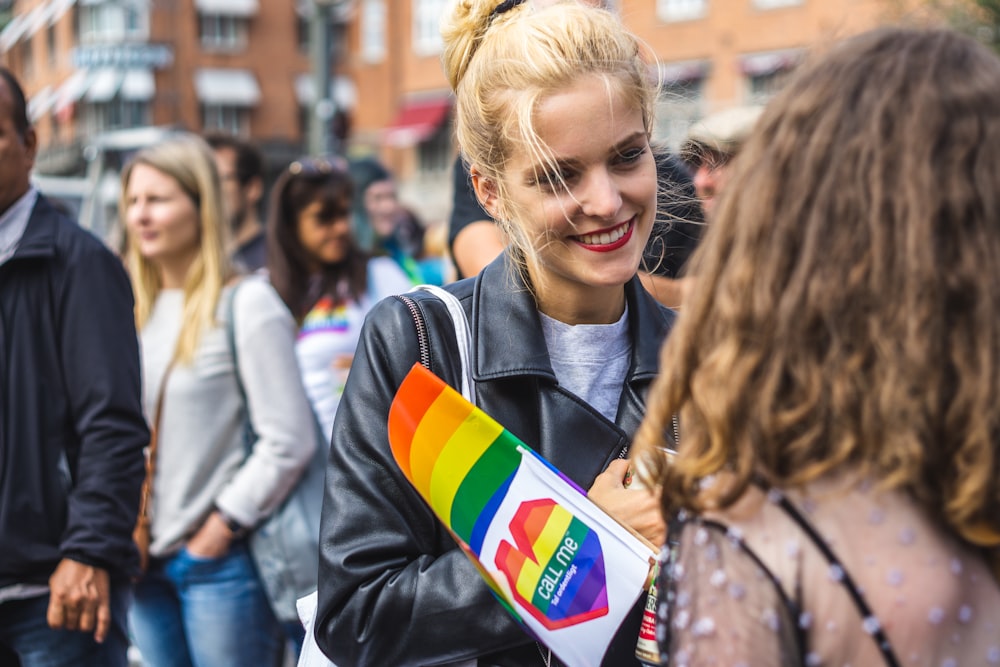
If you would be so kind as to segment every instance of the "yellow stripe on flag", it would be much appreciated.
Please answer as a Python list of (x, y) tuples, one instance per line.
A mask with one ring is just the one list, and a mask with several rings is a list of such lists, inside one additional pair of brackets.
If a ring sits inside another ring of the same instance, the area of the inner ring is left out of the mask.
[(454, 392), (442, 391), (442, 392), (427, 410), (414, 431), (410, 452), (412, 483), (420, 494), (426, 498), (430, 498), (430, 480), (438, 457), (452, 435), (475, 408), (470, 403), (454, 400)]
[(453, 502), (460, 486), (469, 472), (482, 455), (503, 431), (503, 427), (479, 410), (474, 410), (466, 418), (449, 439), (440, 454), (434, 467), (430, 480), (429, 502), (437, 514), (450, 524), (448, 520), (451, 516)]
[(544, 564), (548, 562), (561, 545), (566, 532), (572, 520), (572, 516), (566, 509), (559, 505), (554, 505), (548, 520), (534, 544), (534, 552), (540, 563)]
[(516, 587), (519, 593), (527, 600), (533, 599), (544, 569), (561, 543), (572, 519), (572, 515), (564, 508), (558, 505), (554, 505), (539, 535), (532, 545), (532, 550), (536, 563), (526, 562), (519, 574)]

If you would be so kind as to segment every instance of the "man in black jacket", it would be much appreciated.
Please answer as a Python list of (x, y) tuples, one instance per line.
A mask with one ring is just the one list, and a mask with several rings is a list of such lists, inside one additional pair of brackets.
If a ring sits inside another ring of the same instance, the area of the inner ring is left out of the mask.
[(102, 243), (60, 213), (32, 187), (29, 179), (36, 151), (36, 136), (27, 119), (24, 93), (10, 72), (0, 67), (0, 546), (0, 665), (125, 667), (127, 645), (126, 614), (131, 592), (130, 579), (138, 573), (138, 555), (132, 539), (143, 475), (143, 450), (149, 437), (140, 402), (140, 372), (130, 284), (120, 262)]

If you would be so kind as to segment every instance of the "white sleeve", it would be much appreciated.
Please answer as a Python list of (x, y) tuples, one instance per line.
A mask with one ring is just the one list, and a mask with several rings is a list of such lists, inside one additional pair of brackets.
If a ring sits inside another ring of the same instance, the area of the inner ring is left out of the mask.
[(387, 257), (377, 257), (370, 260), (368, 264), (368, 271), (369, 295), (374, 303), (390, 296), (406, 293), (413, 288), (412, 282), (395, 261)]
[(317, 447), (317, 433), (311, 408), (303, 386), (295, 353), (295, 323), (280, 298), (267, 281), (251, 276), (238, 288), (233, 306), (239, 373), (245, 390), (251, 424), (258, 437), (250, 455), (230, 482), (215, 500), (220, 508), (244, 525), (254, 526), (276, 509), (296, 484)]

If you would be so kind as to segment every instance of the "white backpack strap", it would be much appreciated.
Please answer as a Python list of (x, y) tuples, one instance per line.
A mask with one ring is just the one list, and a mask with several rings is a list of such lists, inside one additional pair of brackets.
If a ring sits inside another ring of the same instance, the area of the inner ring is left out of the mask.
[(473, 390), (474, 382), (471, 367), (472, 339), (469, 324), (464, 310), (460, 302), (454, 295), (438, 286), (430, 285), (420, 285), (415, 287), (414, 291), (419, 290), (431, 293), (444, 303), (453, 322), (462, 366), (462, 383), (461, 392), (464, 398), (474, 404), (476, 403)]

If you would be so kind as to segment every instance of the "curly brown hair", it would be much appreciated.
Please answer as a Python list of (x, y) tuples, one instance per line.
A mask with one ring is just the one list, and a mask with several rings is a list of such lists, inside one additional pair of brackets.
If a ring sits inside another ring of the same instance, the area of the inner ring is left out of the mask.
[[(646, 420), (637, 435), (637, 454), (656, 475), (666, 512), (731, 506), (758, 474), (774, 484), (791, 488), (846, 469), (912, 495), (931, 516), (966, 541), (987, 550), (996, 565), (1000, 535), (1000, 118), (1000, 60), (977, 43), (948, 30), (881, 29), (852, 38), (804, 67), (771, 103), (737, 161), (715, 218), (693, 262), (697, 286), (662, 354), (662, 372), (651, 392)], [(658, 453), (674, 414), (680, 415), (680, 447), (671, 464)], [(724, 470), (731, 483), (708, 485), (703, 480)]]

